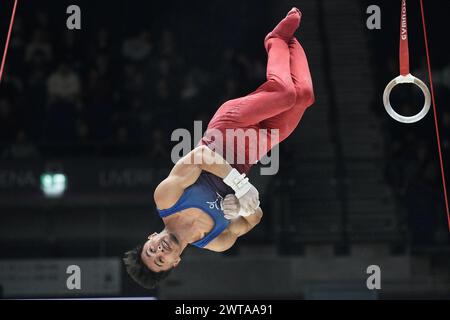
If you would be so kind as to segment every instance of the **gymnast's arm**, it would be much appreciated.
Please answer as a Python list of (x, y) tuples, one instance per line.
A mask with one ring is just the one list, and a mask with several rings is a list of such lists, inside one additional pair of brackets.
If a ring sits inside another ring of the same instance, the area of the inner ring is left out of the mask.
[(213, 151), (206, 146), (198, 146), (177, 162), (172, 169), (167, 178), (160, 183), (155, 190), (154, 195), (155, 202), (158, 208), (161, 209), (169, 208), (176, 203), (186, 188), (193, 184), (198, 178), (203, 170), (211, 173), (223, 179), (229, 174), (232, 168), (223, 157)]
[(227, 250), (233, 246), (237, 239), (239, 237), (247, 233), (255, 227), (261, 221), (263, 214), (263, 210), (259, 207), (255, 209), (255, 213), (245, 217), (243, 216), (238, 216), (237, 218), (233, 218), (227, 228), (216, 238), (205, 247), (207, 249), (218, 252), (222, 252)]

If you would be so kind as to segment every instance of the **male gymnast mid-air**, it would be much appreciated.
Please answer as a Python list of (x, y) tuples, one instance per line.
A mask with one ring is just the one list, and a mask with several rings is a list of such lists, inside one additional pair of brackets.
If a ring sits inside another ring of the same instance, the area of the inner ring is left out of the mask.
[[(233, 246), (237, 238), (247, 233), (259, 223), (263, 215), (260, 204), (258, 191), (246, 177), (251, 167), (277, 144), (287, 138), (297, 126), (306, 109), (314, 103), (314, 95), (312, 82), (306, 55), (294, 34), (300, 25), (301, 13), (297, 8), (292, 8), (284, 19), (265, 37), (264, 44), (268, 56), (266, 73), (267, 81), (249, 95), (228, 101), (221, 105), (209, 123), (206, 131), (198, 146), (176, 162), (169, 175), (157, 187), (154, 192), (154, 198), (157, 210), (165, 226), (162, 231), (151, 234), (146, 242), (125, 254), (124, 261), (128, 273), (137, 283), (146, 288), (153, 288), (177, 266), (181, 260), (180, 256), (185, 248), (190, 245), (218, 252), (222, 252)], [(230, 139), (227, 133), (231, 130), (250, 138), (243, 140), (248, 143), (236, 145), (236, 137)], [(246, 161), (235, 161), (243, 158)]]

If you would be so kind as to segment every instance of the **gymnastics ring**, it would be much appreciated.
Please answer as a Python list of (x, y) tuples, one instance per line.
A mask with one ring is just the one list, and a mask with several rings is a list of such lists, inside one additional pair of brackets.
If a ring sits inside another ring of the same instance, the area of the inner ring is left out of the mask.
[[(414, 123), (419, 121), (426, 116), (430, 108), (431, 100), (431, 96), (428, 87), (419, 79), (415, 77), (410, 73), (405, 76), (401, 75), (395, 78), (389, 82), (384, 91), (383, 96), (383, 100), (384, 106), (388, 114), (395, 120), (399, 122), (406, 123)], [(419, 87), (422, 91), (424, 95), (425, 99), (424, 106), (420, 112), (413, 116), (403, 116), (397, 113), (393, 108), (390, 103), (390, 96), (392, 89), (396, 86), (400, 84), (404, 84), (409, 83), (414, 84)]]

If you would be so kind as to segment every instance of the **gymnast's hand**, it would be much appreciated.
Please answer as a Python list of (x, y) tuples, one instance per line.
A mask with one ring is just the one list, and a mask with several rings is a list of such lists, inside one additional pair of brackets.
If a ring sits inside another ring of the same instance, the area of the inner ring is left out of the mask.
[(222, 203), (222, 207), (224, 214), (225, 218), (230, 219), (231, 219), (235, 218), (239, 216), (240, 204), (238, 198), (233, 194), (227, 194), (224, 199)]
[(228, 219), (233, 219), (238, 217), (239, 216), (243, 216), (245, 217), (255, 213), (256, 209), (259, 205), (259, 200), (258, 202), (258, 206), (254, 209), (252, 209), (248, 211), (244, 209), (243, 208), (240, 204), (240, 200), (233, 194), (230, 194), (226, 195), (222, 203), (222, 209), (224, 213), (225, 218)]

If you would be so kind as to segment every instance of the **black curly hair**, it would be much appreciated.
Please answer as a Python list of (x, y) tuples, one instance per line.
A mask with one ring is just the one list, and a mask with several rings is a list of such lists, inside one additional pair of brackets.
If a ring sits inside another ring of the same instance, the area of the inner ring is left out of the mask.
[(171, 273), (172, 269), (170, 269), (165, 271), (155, 272), (148, 268), (142, 260), (141, 255), (144, 246), (145, 245), (141, 244), (133, 249), (125, 253), (123, 260), (127, 272), (133, 280), (143, 287), (147, 289), (153, 289), (157, 286), (159, 282), (167, 277)]

